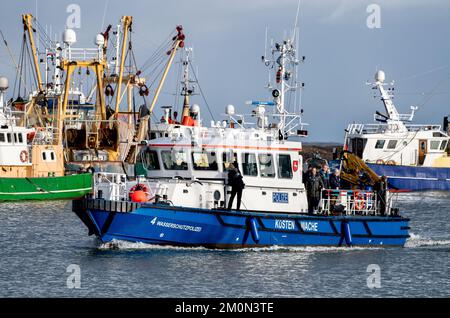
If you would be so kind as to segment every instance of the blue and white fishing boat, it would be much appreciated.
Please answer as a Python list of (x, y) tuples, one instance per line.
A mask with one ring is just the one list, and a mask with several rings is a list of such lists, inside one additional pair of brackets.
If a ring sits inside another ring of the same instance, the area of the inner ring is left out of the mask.
[(411, 107), (411, 114), (399, 114), (393, 102), (393, 88), (384, 88), (390, 83), (384, 83), (385, 75), (383, 71), (378, 71), (375, 76), (375, 82), (372, 87), (379, 91), (386, 111), (386, 115), (377, 111), (373, 118), (380, 123), (368, 124), (350, 124), (346, 130), (345, 147), (366, 162), (378, 175), (388, 177), (391, 188), (400, 191), (436, 190), (450, 190), (450, 168), (448, 122), (447, 118), (444, 119), (444, 127), (437, 125), (422, 125), (410, 124), (418, 107)]
[[(226, 106), (227, 121), (212, 122), (210, 128), (202, 125), (200, 106), (196, 105), (189, 106), (186, 94), (181, 124), (173, 121), (167, 108), (162, 123), (152, 129), (152, 138), (146, 141), (138, 157), (139, 162), (145, 175), (129, 181), (125, 174), (107, 173), (95, 173), (94, 178), (94, 191), (91, 197), (73, 201), (73, 210), (88, 228), (90, 236), (94, 234), (104, 242), (119, 240), (152, 244), (180, 246), (201, 246), (211, 248), (237, 248), (271, 246), (301, 246), (310, 245), (333, 246), (347, 245), (370, 246), (403, 246), (408, 236), (408, 219), (399, 215), (398, 210), (392, 207), (392, 194), (387, 191), (357, 190), (325, 190), (317, 210), (308, 214), (307, 196), (303, 180), (302, 143), (298, 140), (306, 135), (300, 115), (290, 111), (286, 96), (304, 86), (297, 81), (296, 71), (299, 60), (292, 40), (288, 39), (273, 46), (271, 59), (263, 58), (263, 62), (276, 72), (274, 85), (268, 85), (274, 100), (249, 102), (254, 123), (246, 121), (245, 116), (236, 114), (233, 105)], [(228, 168), (231, 162), (238, 167), (246, 184), (242, 197), (243, 210), (227, 209), (231, 189), (227, 184)], [(369, 176), (379, 181), (377, 176), (365, 167)], [(343, 162), (343, 171), (350, 163), (348, 156)], [(364, 162), (358, 162), (359, 167), (364, 167)], [(269, 113), (273, 119), (269, 122)]]

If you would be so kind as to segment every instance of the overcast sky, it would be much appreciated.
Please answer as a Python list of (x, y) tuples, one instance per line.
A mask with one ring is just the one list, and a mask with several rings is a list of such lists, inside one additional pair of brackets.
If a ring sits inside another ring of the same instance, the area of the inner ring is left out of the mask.
[[(306, 55), (306, 62), (300, 68), (301, 78), (305, 83), (302, 100), (304, 111), (304, 121), (310, 124), (308, 141), (342, 141), (345, 127), (352, 122), (372, 122), (375, 110), (384, 111), (383, 107), (365, 81), (372, 80), (376, 69), (384, 69), (388, 81), (395, 80), (396, 94), (395, 102), (400, 112), (408, 112), (411, 105), (421, 105), (415, 119), (416, 123), (442, 123), (442, 117), (450, 112), (450, 1), (442, 0), (371, 0), (302, 0), (299, 14), (300, 40), (300, 55)], [(187, 36), (186, 44), (194, 47), (195, 64), (199, 70), (199, 82), (217, 120), (227, 104), (234, 104), (239, 112), (249, 113), (245, 101), (252, 99), (268, 99), (270, 95), (264, 87), (268, 78), (267, 71), (260, 59), (264, 49), (265, 29), (267, 25), (271, 37), (281, 39), (285, 31), (293, 28), (298, 0), (167, 0), (161, 1), (127, 0), (76, 0), (37, 0), (37, 15), (41, 25), (50, 25), (59, 38), (69, 15), (66, 11), (69, 4), (78, 4), (81, 9), (81, 29), (76, 29), (79, 47), (92, 47), (94, 36), (110, 24), (115, 25), (122, 15), (133, 15), (135, 51), (139, 62), (143, 63), (174, 28), (178, 23), (183, 25)], [(19, 54), (22, 32), (20, 14), (28, 12), (36, 14), (36, 0), (3, 0), (0, 15), (0, 27), (15, 54)], [(14, 82), (14, 68), (3, 43), (0, 43), (0, 72)], [(368, 15), (366, 8), (373, 2), (381, 7), (381, 28), (368, 28), (366, 22)], [(173, 104), (174, 78), (169, 80), (159, 104)], [(204, 109), (203, 115), (208, 125), (210, 117)], [(195, 102), (204, 107), (203, 102), (198, 96)]]

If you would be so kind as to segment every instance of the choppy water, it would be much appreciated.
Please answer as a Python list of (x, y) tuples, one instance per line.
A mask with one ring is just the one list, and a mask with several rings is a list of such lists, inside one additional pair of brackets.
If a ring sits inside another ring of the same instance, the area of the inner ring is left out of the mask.
[[(397, 201), (405, 215), (411, 218), (412, 237), (404, 248), (374, 249), (352, 248), (269, 248), (248, 250), (226, 251), (207, 250), (200, 248), (166, 248), (120, 242), (102, 245), (87, 234), (87, 230), (70, 210), (70, 201), (11, 203), (0, 203), (0, 296), (5, 297), (348, 297), (398, 297), (450, 297), (450, 193), (428, 192), (419, 194), (402, 194)], [(79, 265), (81, 270), (81, 289), (69, 289), (66, 284), (69, 275), (66, 271), (70, 264)], [(378, 264), (381, 270), (381, 288), (367, 288), (368, 264)]]

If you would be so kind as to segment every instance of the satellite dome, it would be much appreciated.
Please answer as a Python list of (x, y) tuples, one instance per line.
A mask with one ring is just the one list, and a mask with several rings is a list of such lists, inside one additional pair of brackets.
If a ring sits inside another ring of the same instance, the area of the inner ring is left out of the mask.
[(190, 112), (194, 114), (198, 114), (200, 111), (200, 106), (196, 104), (195, 104), (191, 106), (190, 111)]
[(63, 42), (69, 46), (75, 43), (76, 43), (76, 34), (74, 30), (72, 29), (66, 29), (63, 34)]
[(232, 105), (230, 104), (226, 106), (225, 113), (228, 115), (234, 115), (235, 113), (235, 107)]
[(95, 44), (98, 46), (103, 46), (105, 42), (105, 39), (103, 35), (101, 34), (97, 34), (96, 38), (95, 39)]
[(384, 82), (385, 78), (385, 74), (382, 70), (378, 70), (380, 71), (377, 71), (375, 75), (375, 80), (378, 82), (382, 82), (380, 83)]
[(4, 91), (9, 88), (9, 83), (7, 78), (3, 76), (0, 76), (0, 91)]
[(261, 116), (264, 115), (266, 110), (264, 106), (262, 105), (258, 105), (260, 106), (257, 106), (255, 110), (256, 114)]

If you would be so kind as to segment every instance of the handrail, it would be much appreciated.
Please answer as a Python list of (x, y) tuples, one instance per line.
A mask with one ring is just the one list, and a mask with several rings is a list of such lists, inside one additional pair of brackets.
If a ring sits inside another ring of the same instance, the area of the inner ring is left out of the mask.
[[(351, 124), (347, 127), (350, 135), (359, 134), (383, 133), (389, 130), (389, 124)], [(441, 131), (441, 125), (425, 125), (414, 124), (410, 125), (405, 125), (406, 129), (410, 132), (427, 131)]]
[(329, 215), (335, 213), (341, 213), (347, 215), (377, 215), (388, 214), (389, 209), (386, 204), (381, 204), (381, 200), (383, 199), (376, 191), (364, 190), (354, 190), (332, 189), (323, 189), (321, 195), (318, 214), (325, 214)]

